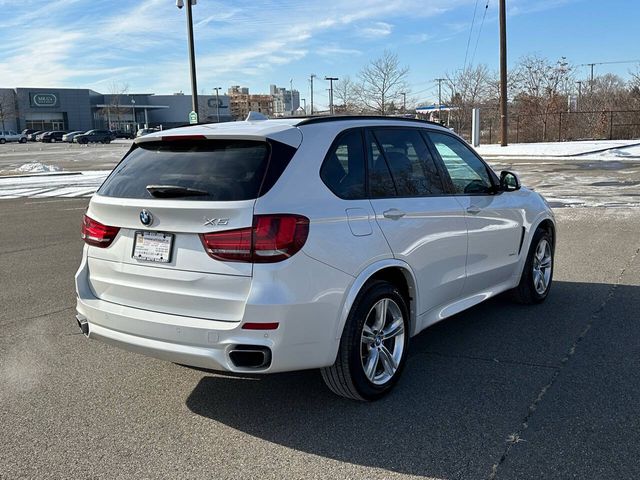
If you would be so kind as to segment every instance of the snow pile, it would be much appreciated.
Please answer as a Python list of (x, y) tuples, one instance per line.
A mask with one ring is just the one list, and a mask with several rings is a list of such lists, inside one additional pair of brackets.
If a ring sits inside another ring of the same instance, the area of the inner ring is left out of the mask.
[(60, 171), (62, 169), (59, 167), (50, 165), (46, 165), (42, 163), (38, 162), (31, 162), (33, 163), (28, 163), (21, 166), (15, 169), (16, 172), (21, 173), (40, 173)]
[(506, 148), (496, 144), (485, 145), (481, 145), (476, 149), (482, 156), (493, 157), (534, 157), (538, 158), (547, 157), (567, 157), (580, 156), (592, 154), (597, 154), (615, 151), (621, 152), (617, 155), (603, 155), (601, 156), (612, 158), (622, 158), (624, 153), (638, 148), (639, 140), (602, 140), (598, 141), (579, 141), (565, 142), (531, 143), (509, 144)]

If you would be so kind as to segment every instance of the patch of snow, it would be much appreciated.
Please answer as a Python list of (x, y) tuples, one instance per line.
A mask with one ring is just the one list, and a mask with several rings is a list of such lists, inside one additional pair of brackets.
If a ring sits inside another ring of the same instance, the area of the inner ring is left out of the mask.
[(47, 165), (39, 162), (32, 162), (30, 163), (26, 163), (15, 169), (15, 172), (20, 173), (37, 173), (50, 172), (61, 171), (60, 167), (55, 166), (51, 165)]
[(99, 171), (84, 171), (79, 175), (64, 175), (16, 177), (0, 177), (0, 199), (6, 198), (27, 197), (82, 197), (91, 196), (105, 180), (111, 170), (101, 170)]
[(633, 148), (639, 144), (640, 140), (602, 140), (598, 141), (551, 142), (537, 143), (528, 143), (510, 144), (503, 148), (499, 144), (481, 145), (476, 149), (481, 156), (499, 157), (560, 157), (582, 155), (600, 152), (606, 150), (625, 148), (625, 152), (628, 147)]

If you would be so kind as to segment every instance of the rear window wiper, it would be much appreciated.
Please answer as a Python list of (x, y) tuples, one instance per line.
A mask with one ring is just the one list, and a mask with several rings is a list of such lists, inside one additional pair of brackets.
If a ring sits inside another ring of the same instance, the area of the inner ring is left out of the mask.
[(208, 196), (209, 194), (207, 191), (198, 189), (174, 185), (147, 185), (146, 189), (153, 197), (160, 198), (172, 198), (194, 196)]

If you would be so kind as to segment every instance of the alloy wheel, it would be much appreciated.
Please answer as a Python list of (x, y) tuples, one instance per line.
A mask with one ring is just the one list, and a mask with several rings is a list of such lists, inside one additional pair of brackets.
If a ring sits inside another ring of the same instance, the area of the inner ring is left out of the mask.
[(361, 336), (360, 356), (363, 370), (368, 380), (375, 385), (382, 385), (388, 382), (395, 374), (403, 357), (405, 345), (405, 324), (401, 309), (393, 299), (383, 298), (373, 305), (365, 320)]

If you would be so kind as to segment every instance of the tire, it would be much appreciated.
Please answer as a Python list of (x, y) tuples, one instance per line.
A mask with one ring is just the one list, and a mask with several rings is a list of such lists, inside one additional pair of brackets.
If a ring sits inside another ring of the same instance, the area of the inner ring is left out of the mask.
[[(371, 401), (379, 399), (389, 392), (397, 382), (406, 362), (409, 343), (409, 312), (406, 301), (397, 287), (387, 281), (377, 280), (366, 285), (355, 300), (346, 322), (335, 363), (321, 370), (322, 377), (329, 389), (339, 396), (362, 401)], [(390, 335), (386, 338), (378, 333), (386, 331)], [(384, 316), (379, 315), (384, 311)]]
[(27, 143), (27, 139), (25, 137), (21, 137), (23, 138), (20, 138), (19, 143), (23, 143), (21, 144)]
[(50, 143), (55, 143), (56, 141), (55, 137), (54, 139), (53, 137), (50, 141)]
[(6, 143), (6, 139), (2, 138), (0, 138), (0, 144), (4, 144)]
[(543, 302), (548, 295), (552, 284), (554, 265), (554, 247), (552, 235), (545, 230), (539, 228), (534, 234), (519, 284), (512, 292), (515, 301), (524, 304), (534, 304)]

